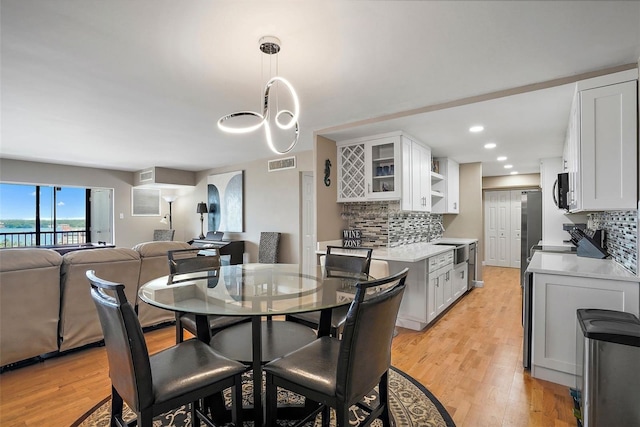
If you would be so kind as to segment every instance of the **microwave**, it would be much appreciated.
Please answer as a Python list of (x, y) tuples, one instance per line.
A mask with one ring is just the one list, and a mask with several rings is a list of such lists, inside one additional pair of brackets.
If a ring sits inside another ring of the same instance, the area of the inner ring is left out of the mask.
[(569, 210), (569, 202), (568, 198), (569, 186), (569, 178), (568, 173), (559, 173), (556, 180), (554, 184), (553, 195), (554, 202), (556, 206), (560, 209)]

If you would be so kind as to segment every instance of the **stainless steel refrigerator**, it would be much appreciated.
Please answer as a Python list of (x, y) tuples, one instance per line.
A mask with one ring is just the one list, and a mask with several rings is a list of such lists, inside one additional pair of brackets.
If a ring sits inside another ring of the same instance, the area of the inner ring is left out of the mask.
[(529, 263), (531, 255), (531, 249), (539, 244), (542, 239), (542, 192), (537, 190), (522, 191), (521, 208), (521, 280), (524, 279), (524, 273)]
[(525, 275), (532, 253), (532, 248), (538, 245), (542, 238), (542, 195), (541, 191), (523, 191), (521, 202), (521, 275), (522, 297), (522, 319), (524, 331), (523, 336), (523, 364), (525, 368), (530, 368), (531, 354), (532, 314), (531, 310), (532, 298), (532, 279), (531, 275)]

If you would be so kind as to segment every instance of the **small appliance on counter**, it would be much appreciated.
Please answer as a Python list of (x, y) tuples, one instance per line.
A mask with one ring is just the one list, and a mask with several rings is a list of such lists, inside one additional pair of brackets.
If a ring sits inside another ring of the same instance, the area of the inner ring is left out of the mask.
[(577, 254), (578, 256), (602, 259), (607, 258), (609, 255), (605, 249), (603, 248), (605, 243), (605, 232), (601, 230), (582, 229), (578, 227), (574, 227), (568, 232), (571, 236), (571, 241), (577, 248)]

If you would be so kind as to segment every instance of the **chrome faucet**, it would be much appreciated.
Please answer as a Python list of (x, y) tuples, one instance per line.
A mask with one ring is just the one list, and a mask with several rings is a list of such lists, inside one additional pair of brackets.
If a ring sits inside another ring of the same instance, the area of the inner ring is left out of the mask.
[(437, 225), (439, 225), (442, 232), (443, 233), (445, 232), (445, 228), (442, 223), (443, 222), (436, 222)]

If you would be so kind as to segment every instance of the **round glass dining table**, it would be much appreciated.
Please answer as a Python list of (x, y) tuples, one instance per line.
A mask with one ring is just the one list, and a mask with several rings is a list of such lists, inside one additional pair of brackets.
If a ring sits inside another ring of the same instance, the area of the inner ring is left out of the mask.
[[(316, 338), (316, 333), (306, 326), (291, 322), (271, 321), (270, 316), (275, 316), (314, 311), (322, 312), (317, 336), (329, 335), (331, 323), (331, 310), (336, 307), (350, 304), (355, 294), (357, 283), (373, 279), (368, 275), (328, 269), (318, 266), (304, 269), (299, 264), (237, 264), (204, 271), (164, 276), (150, 281), (139, 288), (139, 296), (145, 302), (157, 307), (178, 312), (195, 314), (198, 339), (211, 344), (215, 350), (230, 358), (250, 363), (253, 371), (254, 425), (262, 425), (262, 363), (281, 356), (306, 344)], [(209, 315), (251, 317), (251, 324), (246, 323), (234, 325), (219, 332), (211, 339), (208, 318)], [(269, 316), (267, 322), (262, 321), (263, 316)]]

